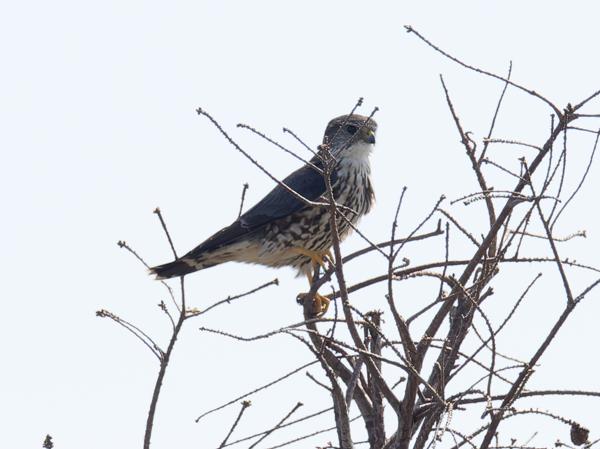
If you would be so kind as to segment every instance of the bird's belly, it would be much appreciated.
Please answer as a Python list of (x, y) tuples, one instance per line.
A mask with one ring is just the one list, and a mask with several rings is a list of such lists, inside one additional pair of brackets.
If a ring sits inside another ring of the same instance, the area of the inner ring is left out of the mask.
[[(311, 260), (305, 253), (314, 253), (323, 254), (329, 250), (333, 243), (329, 211), (325, 208), (311, 208), (277, 221), (267, 226), (259, 237), (260, 249), (256, 254), (259, 259), (257, 263), (275, 267), (286, 266), (291, 266), (298, 269), (301, 274), (309, 271)], [(337, 222), (339, 236), (342, 241), (350, 232), (352, 227), (340, 217)], [(354, 223), (358, 222), (358, 217), (349, 220)]]
[[(311, 268), (311, 259), (306, 253), (323, 254), (329, 250), (333, 243), (329, 207), (313, 207), (309, 206), (295, 213), (269, 223), (255, 233), (252, 239), (252, 249), (238, 255), (237, 260), (275, 267), (290, 266), (298, 269), (300, 274), (309, 272)], [(341, 182), (334, 186), (334, 196), (337, 202), (357, 212), (356, 214), (345, 211), (348, 220), (338, 216), (337, 222), (338, 234), (342, 240), (349, 235), (352, 229), (348, 221), (355, 225), (359, 220), (370, 208), (372, 200), (372, 192), (367, 178), (358, 183)], [(344, 188), (352, 184), (355, 188)]]

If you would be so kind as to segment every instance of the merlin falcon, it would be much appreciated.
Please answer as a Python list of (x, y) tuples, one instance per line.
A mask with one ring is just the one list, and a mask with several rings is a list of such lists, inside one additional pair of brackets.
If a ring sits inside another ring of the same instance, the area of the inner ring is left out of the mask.
[[(333, 243), (330, 219), (330, 208), (322, 205), (310, 205), (284, 187), (278, 184), (272, 191), (230, 225), (222, 229), (183, 256), (174, 261), (149, 269), (159, 280), (181, 276), (230, 261), (260, 264), (272, 267), (291, 266), (307, 277), (311, 285), (317, 269), (324, 266), (326, 260), (332, 261), (330, 249)], [(347, 220), (340, 216), (336, 218), (339, 237), (343, 239), (352, 231), (349, 222), (355, 225), (362, 216), (369, 212), (374, 202), (374, 194), (371, 182), (369, 157), (374, 148), (377, 125), (372, 118), (354, 114), (341, 116), (331, 120), (325, 131), (323, 142), (333, 161), (333, 167), (329, 170), (333, 196), (337, 204), (346, 207), (338, 209), (338, 214), (344, 214)], [(290, 189), (311, 202), (326, 202), (325, 196), (327, 191), (323, 170), (323, 154), (318, 153), (307, 164), (292, 173), (282, 181)], [(314, 315), (322, 315), (327, 311), (329, 299), (317, 293), (313, 306)]]

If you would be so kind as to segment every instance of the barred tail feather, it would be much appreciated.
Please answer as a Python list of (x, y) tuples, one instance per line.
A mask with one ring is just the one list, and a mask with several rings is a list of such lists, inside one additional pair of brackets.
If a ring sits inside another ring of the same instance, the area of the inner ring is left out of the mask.
[(155, 275), (157, 280), (165, 279), (182, 276), (193, 272), (198, 270), (200, 268), (190, 264), (183, 260), (179, 259), (171, 262), (153, 267), (149, 268), (150, 274)]

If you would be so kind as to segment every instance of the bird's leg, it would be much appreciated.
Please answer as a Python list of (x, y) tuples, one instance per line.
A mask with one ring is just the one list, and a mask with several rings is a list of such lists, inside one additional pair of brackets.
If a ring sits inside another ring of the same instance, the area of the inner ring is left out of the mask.
[[(327, 311), (329, 306), (330, 300), (326, 297), (318, 293), (315, 293), (312, 305), (312, 311), (311, 315), (319, 317), (324, 315)], [(309, 285), (312, 289), (312, 286), (315, 274), (315, 269), (318, 265), (314, 264), (311, 271), (307, 272), (306, 274)], [(297, 300), (299, 304), (304, 304), (306, 297), (309, 293), (301, 293), (297, 295)]]
[[(326, 297), (316, 292), (315, 295), (313, 305), (313, 312), (316, 316), (320, 316), (324, 315), (327, 311), (329, 306), (330, 300)], [(314, 262), (312, 262), (313, 268), (313, 272), (308, 272), (307, 277), (309, 284), (311, 287), (314, 279), (314, 275), (316, 272), (318, 265)]]
[[(323, 252), (312, 251), (302, 248), (293, 248), (293, 251), (309, 258), (311, 262), (311, 270), (307, 272), (307, 278), (310, 286), (312, 286), (315, 276), (319, 267), (326, 269), (326, 261), (332, 263), (333, 259), (330, 250)], [(317, 292), (314, 297), (313, 310), (313, 314), (316, 316), (321, 316), (325, 314), (328, 309), (330, 301), (327, 297), (321, 295)], [(306, 295), (304, 294), (298, 296), (298, 298), (302, 298)]]
[(334, 258), (330, 248), (325, 252), (324, 257), (328, 258), (326, 259), (330, 264), (332, 267), (333, 265)]
[(321, 267), (325, 270), (326, 268), (326, 261), (332, 263), (333, 259), (330, 249), (324, 252), (311, 251), (303, 248), (296, 247), (291, 250), (296, 253), (310, 258), (311, 262), (313, 266), (317, 265)]
[[(319, 266), (325, 270), (325, 266), (324, 262), (327, 261), (333, 267), (333, 256), (329, 248), (327, 251), (321, 254), (316, 254), (320, 257), (311, 259), (311, 263), (313, 270), (313, 275), (308, 274), (309, 278), (309, 284), (312, 286), (313, 279), (317, 272)], [(323, 315), (327, 312), (330, 302), (329, 298), (321, 295), (317, 292), (315, 295), (315, 314), (319, 316)]]

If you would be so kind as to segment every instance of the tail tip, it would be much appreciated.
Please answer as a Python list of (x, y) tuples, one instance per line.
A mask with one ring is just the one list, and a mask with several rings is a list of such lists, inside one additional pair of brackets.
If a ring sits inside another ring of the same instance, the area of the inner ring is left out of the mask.
[(156, 280), (163, 280), (171, 278), (184, 276), (188, 274), (197, 270), (198, 268), (185, 259), (179, 259), (172, 262), (148, 268), (148, 275), (154, 275)]
[(159, 275), (156, 270), (157, 267), (152, 267), (148, 268), (148, 275), (150, 276), (154, 276), (154, 280), (163, 280), (168, 279), (167, 277)]

